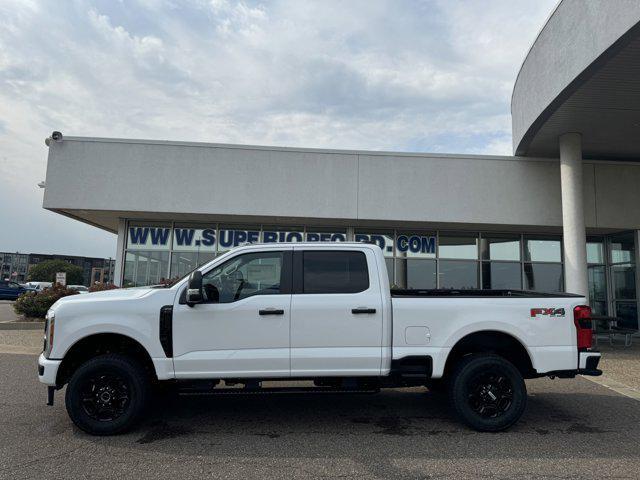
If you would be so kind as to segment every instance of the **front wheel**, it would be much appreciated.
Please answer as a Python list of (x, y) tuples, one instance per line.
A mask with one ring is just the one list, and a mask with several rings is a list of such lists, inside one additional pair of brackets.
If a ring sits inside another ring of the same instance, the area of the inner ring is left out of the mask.
[(483, 354), (466, 356), (456, 368), (451, 384), (451, 396), (455, 410), (464, 423), (477, 430), (492, 432), (504, 430), (513, 425), (522, 415), (526, 407), (527, 395), (525, 382), (519, 370), (511, 363), (499, 355)]
[(143, 368), (135, 360), (122, 355), (106, 354), (91, 359), (79, 367), (72, 376), (66, 390), (65, 401), (68, 414), (74, 423), (85, 432), (95, 435), (110, 435), (125, 432), (138, 420), (146, 403), (149, 390), (149, 380)]

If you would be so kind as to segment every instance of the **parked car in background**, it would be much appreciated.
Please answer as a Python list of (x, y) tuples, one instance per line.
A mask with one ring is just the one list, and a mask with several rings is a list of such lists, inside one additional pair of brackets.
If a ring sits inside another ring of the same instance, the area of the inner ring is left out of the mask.
[(5, 299), (14, 300), (16, 299), (27, 290), (16, 282), (8, 281), (4, 280), (0, 280), (0, 299)]
[(52, 282), (46, 282), (30, 281), (25, 284), (25, 286), (26, 290), (31, 291), (41, 291), (52, 286)]
[(70, 285), (66, 288), (76, 291), (81, 294), (85, 294), (89, 293), (89, 288), (83, 285)]

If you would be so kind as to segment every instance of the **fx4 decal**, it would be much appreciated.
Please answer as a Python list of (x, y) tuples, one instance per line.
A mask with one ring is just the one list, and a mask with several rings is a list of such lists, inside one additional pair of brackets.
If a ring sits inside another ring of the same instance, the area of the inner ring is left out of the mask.
[(532, 308), (530, 311), (530, 316), (533, 318), (542, 315), (542, 316), (559, 317), (565, 317), (565, 308)]

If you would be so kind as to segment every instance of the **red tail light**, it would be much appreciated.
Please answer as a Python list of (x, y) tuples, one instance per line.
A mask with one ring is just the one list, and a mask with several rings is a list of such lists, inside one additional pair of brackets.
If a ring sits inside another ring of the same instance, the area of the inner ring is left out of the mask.
[(574, 323), (576, 327), (577, 335), (577, 346), (579, 350), (589, 349), (592, 345), (592, 335), (591, 312), (591, 307), (584, 305), (579, 305), (574, 308)]

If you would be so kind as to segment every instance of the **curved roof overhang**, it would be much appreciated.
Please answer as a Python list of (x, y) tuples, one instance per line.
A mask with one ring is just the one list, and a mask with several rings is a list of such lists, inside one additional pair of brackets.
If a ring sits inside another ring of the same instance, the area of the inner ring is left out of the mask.
[(511, 102), (514, 154), (523, 156), (554, 157), (559, 156), (558, 137), (566, 132), (580, 132), (583, 136), (583, 154), (584, 158), (640, 160), (640, 1), (604, 1), (562, 0), (551, 15), (535, 41), (523, 63), (515, 83)]

